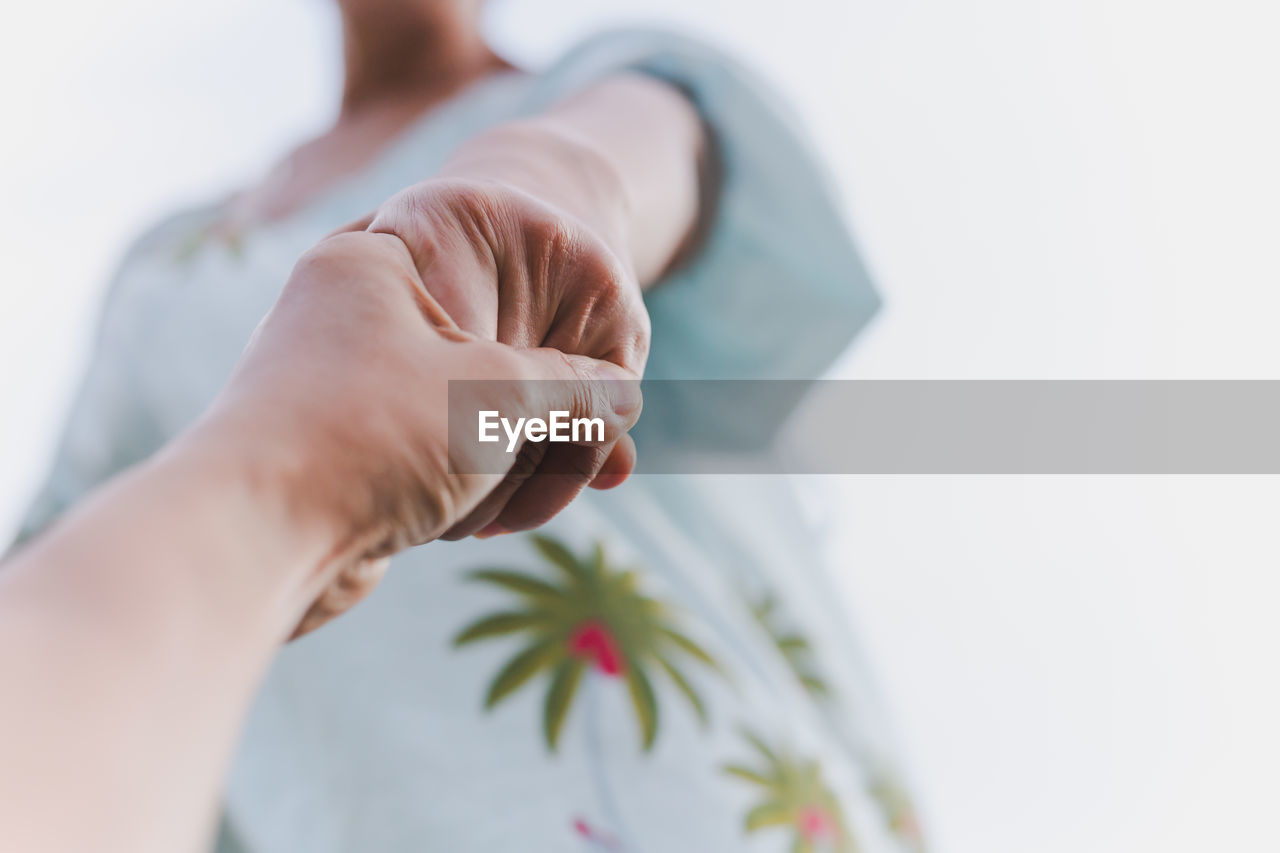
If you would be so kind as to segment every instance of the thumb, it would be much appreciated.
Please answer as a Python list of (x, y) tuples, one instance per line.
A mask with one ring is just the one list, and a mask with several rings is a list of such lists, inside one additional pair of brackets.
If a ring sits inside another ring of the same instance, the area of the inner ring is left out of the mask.
[(580, 444), (613, 444), (635, 425), (641, 413), (642, 399), (639, 377), (630, 371), (613, 363), (584, 356), (567, 354), (552, 348), (536, 348), (519, 352), (530, 365), (530, 381), (524, 384), (529, 394), (528, 402), (532, 411), (567, 411), (570, 418), (601, 419), (605, 425), (603, 440), (599, 440), (597, 431)]
[[(463, 519), (444, 534), (445, 539), (457, 539), (476, 533), (486, 535), (535, 527), (555, 516), (586, 486), (595, 482), (603, 469), (607, 476), (598, 483), (602, 487), (615, 485), (625, 479), (635, 465), (634, 445), (624, 437), (637, 420), (641, 409), (640, 381), (633, 373), (612, 363), (564, 353), (551, 347), (514, 351), (523, 363), (522, 378), (519, 384), (519, 414), (551, 418), (553, 413), (567, 412), (570, 419), (598, 419), (604, 428), (579, 431), (572, 444), (524, 444), (517, 461), (510, 462), (503, 480)], [(473, 405), (467, 404), (456, 407), (469, 423)], [(471, 435), (465, 427), (460, 427), (456, 435)]]
[(528, 408), (543, 412), (566, 412), (575, 425), (579, 419), (598, 420), (604, 429), (588, 428), (586, 436), (573, 436), (573, 443), (538, 447), (532, 470), (521, 471), (521, 477), (509, 478), (495, 493), (500, 496), (486, 508), (492, 514), (497, 503), (502, 505), (476, 535), (491, 535), (536, 527), (548, 521), (573, 500), (589, 483), (609, 488), (627, 478), (635, 464), (634, 445), (624, 437), (640, 415), (642, 401), (638, 376), (615, 364), (546, 348), (520, 351), (525, 358), (531, 381), (523, 382)]

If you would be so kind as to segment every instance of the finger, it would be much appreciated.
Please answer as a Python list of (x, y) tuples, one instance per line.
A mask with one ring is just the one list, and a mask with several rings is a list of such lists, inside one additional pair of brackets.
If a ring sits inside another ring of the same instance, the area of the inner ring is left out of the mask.
[[(587, 468), (599, 458), (588, 455), (586, 463), (574, 461), (573, 456), (578, 455), (567, 450), (562, 454), (558, 451), (556, 458), (543, 462), (553, 470), (536, 472), (517, 487), (504, 489), (502, 500), (494, 502), (496, 509), (490, 508), (488, 521), (469, 533), (480, 539), (538, 527), (552, 519), (583, 491), (583, 482), (589, 474), (569, 475), (559, 472), (569, 468)], [(634, 443), (629, 436), (624, 436), (607, 456), (596, 475), (585, 485), (596, 490), (608, 490), (621, 485), (634, 469), (636, 457)]]
[[(520, 355), (530, 366), (527, 404), (531, 414), (545, 417), (550, 411), (567, 411), (571, 419), (601, 419), (605, 425), (603, 439), (597, 438), (594, 443), (611, 445), (634, 426), (641, 413), (642, 401), (639, 378), (634, 372), (610, 362), (579, 355), (573, 355), (551, 348), (520, 350)], [(592, 444), (591, 439), (583, 439), (580, 444)]]
[(598, 358), (623, 366), (637, 375), (643, 374), (648, 355), (651, 333), (649, 316), (637, 288), (618, 311), (618, 315), (610, 322), (593, 324), (585, 340), (576, 348), (560, 347), (556, 344), (546, 344), (571, 351), (588, 353)]
[(459, 328), (481, 339), (492, 340), (496, 336), (498, 307), (498, 270), (478, 265), (473, 246), (463, 241), (452, 230), (435, 227), (429, 217), (421, 216), (424, 199), (411, 187), (383, 205), (364, 225), (369, 232), (393, 235), (406, 246), (424, 288)]
[[(379, 287), (385, 302), (399, 304), (402, 299), (411, 299), (416, 305), (418, 314), (435, 328), (447, 332), (458, 331), (454, 321), (423, 285), (407, 247), (394, 235), (338, 232), (319, 243), (303, 255), (294, 269), (280, 299), (280, 305), (294, 298), (307, 305), (316, 301), (310, 293), (318, 287), (327, 286), (330, 292), (329, 300), (362, 300), (365, 287)], [(398, 289), (389, 287), (399, 277), (404, 287)], [(402, 318), (413, 317), (409, 311), (395, 312)], [(371, 276), (370, 269), (378, 270), (379, 274)], [(311, 312), (294, 310), (309, 317)], [(391, 270), (399, 270), (400, 276), (393, 275)]]
[(476, 534), (489, 526), (497, 517), (508, 501), (527, 480), (534, 475), (546, 452), (548, 445), (543, 443), (526, 442), (516, 455), (516, 461), (498, 486), (481, 500), (475, 509), (445, 532), (440, 538), (449, 541), (455, 541)]
[[(604, 443), (559, 444), (550, 447), (536, 472), (513, 493), (492, 524), (482, 532), (489, 534), (531, 529), (547, 522), (562, 510), (604, 470), (619, 442), (638, 417), (642, 403), (638, 383), (633, 374), (610, 363), (551, 351), (557, 356), (545, 355), (545, 369), (554, 375), (563, 375), (565, 369), (574, 372), (578, 379), (541, 382), (542, 404), (547, 410), (568, 408), (572, 417), (599, 417), (612, 424), (615, 430), (605, 430)], [(615, 463), (616, 469), (606, 474), (606, 482), (621, 482), (629, 471), (634, 445), (628, 440)]]
[(488, 535), (533, 529), (547, 523), (574, 500), (598, 475), (612, 451), (612, 445), (582, 445), (560, 444), (551, 446), (538, 469), (509, 499), (491, 526), (481, 532)]
[[(534, 528), (551, 519), (601, 474), (619, 442), (639, 416), (642, 403), (638, 380), (628, 371), (610, 363), (548, 349), (522, 350), (522, 356), (530, 363), (532, 380), (524, 386), (528, 411), (542, 417), (553, 411), (567, 411), (570, 418), (598, 419), (605, 428), (582, 437), (577, 444), (549, 444), (535, 472), (521, 471), (519, 478), (504, 481), (500, 494), (485, 502), (485, 515), (468, 518), (468, 527), (483, 536)], [(634, 458), (634, 446), (628, 439), (602, 484), (617, 484), (628, 474)]]
[(600, 470), (589, 484), (590, 489), (605, 490), (614, 488), (624, 483), (634, 470), (637, 460), (636, 445), (629, 433), (620, 438)]
[(349, 232), (366, 231), (377, 215), (376, 211), (367, 214), (330, 232), (326, 237), (331, 237), (337, 234)]

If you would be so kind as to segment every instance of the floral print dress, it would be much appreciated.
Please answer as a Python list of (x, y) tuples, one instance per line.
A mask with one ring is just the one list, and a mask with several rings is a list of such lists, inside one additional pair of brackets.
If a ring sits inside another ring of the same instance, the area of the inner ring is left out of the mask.
[[(795, 851), (917, 850), (920, 835), (867, 673), (822, 563), (818, 529), (782, 476), (640, 476), (614, 492), (586, 494), (542, 532), (419, 547), (396, 558), (384, 585), (350, 615), (282, 650), (250, 715), (228, 785), (219, 848), (246, 853), (398, 853), (402, 851)], [(604, 75), (634, 69), (671, 79), (689, 93), (715, 135), (723, 173), (713, 226), (699, 256), (647, 296), (654, 332), (647, 376), (659, 378), (816, 378), (845, 347), (876, 308), (876, 299), (825, 176), (791, 117), (748, 72), (711, 49), (670, 34), (632, 31), (598, 35), (540, 74), (498, 75), (467, 90), (420, 121), (371, 165), (284, 221), (232, 236), (218, 229), (218, 205), (172, 217), (133, 247), (111, 289), (93, 359), (48, 482), (27, 521), (29, 534), (113, 472), (143, 457), (193, 420), (217, 392), (259, 318), (268, 310), (297, 257), (324, 234), (433, 171), (459, 142), (495, 123), (531, 113)], [(693, 400), (683, 428), (726, 437), (736, 428), (731, 414)]]

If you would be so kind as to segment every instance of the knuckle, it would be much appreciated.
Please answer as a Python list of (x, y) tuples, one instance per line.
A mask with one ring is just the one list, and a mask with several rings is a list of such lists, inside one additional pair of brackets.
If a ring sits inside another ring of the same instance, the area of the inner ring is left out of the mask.
[(575, 241), (574, 228), (554, 211), (539, 208), (525, 204), (520, 212), (520, 226), (523, 237), (532, 257), (562, 260), (568, 249)]
[(331, 265), (342, 256), (348, 246), (351, 242), (348, 238), (354, 235), (344, 233), (327, 237), (310, 247), (299, 256), (294, 268), (295, 275), (325, 268)]
[(582, 372), (578, 359), (563, 351), (556, 349), (548, 350), (559, 364), (557, 373), (567, 378), (582, 378)]
[(420, 270), (427, 269), (440, 254), (439, 233), (430, 210), (431, 200), (412, 187), (398, 194), (379, 208), (368, 228), (370, 232), (387, 234), (398, 238), (407, 248), (415, 266)]
[(626, 302), (639, 289), (630, 273), (619, 257), (601, 240), (594, 235), (584, 235), (579, 242), (577, 253), (576, 273), (582, 285), (591, 289), (596, 295), (598, 301), (610, 306)]
[(494, 342), (484, 342), (484, 347), (481, 351), (480, 367), (486, 377), (508, 380), (522, 385), (538, 378), (538, 372), (536, 366), (526, 353), (503, 344)]
[[(405, 259), (403, 248), (388, 236), (360, 231), (335, 233), (324, 238), (303, 253), (295, 264), (294, 273), (325, 272), (357, 271), (371, 260), (403, 263)], [(322, 275), (318, 280), (326, 280)], [(366, 276), (358, 276), (361, 280)]]
[(607, 396), (598, 382), (587, 379), (579, 379), (575, 381), (573, 400), (573, 415), (577, 417), (590, 417), (607, 412)]

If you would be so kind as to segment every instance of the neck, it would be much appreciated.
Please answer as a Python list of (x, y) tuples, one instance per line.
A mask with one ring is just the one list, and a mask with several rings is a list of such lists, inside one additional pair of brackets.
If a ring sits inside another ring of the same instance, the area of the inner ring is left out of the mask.
[(434, 2), (419, 3), (397, 2), (382, 4), (362, 4), (360, 14), (343, 9), (345, 75), (341, 114), (347, 116), (379, 101), (408, 96), (431, 98), (442, 96), (506, 64), (489, 49), (480, 34), (477, 8), (473, 4)]

